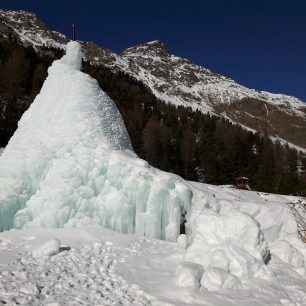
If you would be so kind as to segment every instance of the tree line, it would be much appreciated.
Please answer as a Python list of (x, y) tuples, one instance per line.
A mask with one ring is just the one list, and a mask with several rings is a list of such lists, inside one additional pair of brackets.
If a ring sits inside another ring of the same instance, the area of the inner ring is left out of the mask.
[[(105, 66), (94, 66), (85, 62), (82, 70), (98, 80), (101, 87), (116, 103), (122, 115), (129, 133), (135, 152), (141, 157), (157, 168), (178, 174), (186, 179), (213, 184), (232, 184), (237, 176), (247, 176), (253, 189), (260, 191), (287, 194), (295, 194), (306, 195), (306, 156), (277, 142), (273, 143), (267, 135), (254, 134), (224, 119), (195, 111), (187, 107), (177, 107), (158, 100), (145, 85), (123, 72), (115, 72)], [(0, 48), (0, 146), (5, 146), (17, 127), (17, 123), (23, 113), (29, 106), (39, 91), (47, 75), (47, 69), (54, 59), (62, 56), (62, 51), (50, 48), (46, 48), (37, 54), (32, 48), (20, 46), (15, 42), (7, 40), (1, 40)]]

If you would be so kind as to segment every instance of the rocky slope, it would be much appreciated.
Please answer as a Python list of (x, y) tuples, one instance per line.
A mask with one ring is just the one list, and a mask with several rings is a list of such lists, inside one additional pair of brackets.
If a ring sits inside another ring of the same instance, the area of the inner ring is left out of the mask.
[[(238, 84), (232, 80), (202, 67), (195, 65), (188, 60), (172, 55), (161, 41), (153, 41), (128, 48), (119, 55), (108, 49), (100, 47), (93, 43), (83, 42), (84, 59), (95, 65), (100, 65), (108, 67), (115, 71), (123, 71), (145, 84), (157, 98), (167, 103), (189, 107), (204, 113), (208, 112), (228, 119), (248, 129), (257, 131), (261, 133), (267, 133), (272, 137), (306, 149), (306, 104), (297, 98), (280, 94), (274, 94), (250, 89)], [(32, 13), (21, 11), (6, 11), (0, 10), (0, 37), (18, 40), (22, 44), (33, 47), (39, 52), (45, 52), (47, 46), (64, 49), (68, 39), (60, 33), (51, 31)]]

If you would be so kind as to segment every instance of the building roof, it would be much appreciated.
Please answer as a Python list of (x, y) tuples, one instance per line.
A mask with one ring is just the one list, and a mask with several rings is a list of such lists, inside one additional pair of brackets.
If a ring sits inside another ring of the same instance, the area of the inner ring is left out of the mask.
[(249, 180), (249, 178), (245, 177), (239, 177), (235, 179), (235, 181), (240, 180)]

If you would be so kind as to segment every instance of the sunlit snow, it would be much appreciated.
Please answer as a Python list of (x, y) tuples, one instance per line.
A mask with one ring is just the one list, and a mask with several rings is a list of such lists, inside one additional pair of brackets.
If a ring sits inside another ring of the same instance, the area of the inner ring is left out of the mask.
[[(81, 46), (72, 41), (67, 47), (67, 53), (49, 68), (49, 74), (40, 93), (18, 124), (18, 128), (0, 157), (0, 232), (0, 267), (0, 303), (11, 304), (41, 305), (41, 301), (68, 305), (85, 304), (167, 305), (166, 303), (177, 305), (306, 305), (306, 247), (297, 236), (297, 223), (287, 204), (305, 200), (293, 197), (237, 190), (227, 186), (219, 187), (185, 181), (178, 176), (155, 169), (135, 154), (122, 118), (113, 101), (101, 90), (96, 80), (81, 72)], [(182, 215), (186, 216), (186, 233), (179, 235)], [(121, 235), (105, 228), (126, 234)]]

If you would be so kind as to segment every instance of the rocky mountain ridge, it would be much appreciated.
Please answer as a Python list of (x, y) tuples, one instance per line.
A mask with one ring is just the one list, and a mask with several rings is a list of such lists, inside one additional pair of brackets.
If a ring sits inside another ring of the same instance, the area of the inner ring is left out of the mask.
[[(167, 103), (189, 107), (195, 110), (220, 116), (239, 124), (243, 127), (261, 133), (266, 133), (275, 139), (295, 145), (300, 149), (306, 149), (306, 104), (297, 98), (285, 95), (268, 93), (247, 88), (226, 77), (194, 64), (188, 60), (172, 55), (163, 43), (157, 40), (129, 48), (118, 54), (108, 49), (89, 42), (83, 42), (84, 59), (94, 65), (107, 67), (114, 71), (122, 71), (146, 85), (158, 99)], [(64, 49), (68, 40), (64, 35), (50, 30), (39, 20), (35, 14), (23, 11), (6, 11), (0, 10), (0, 37), (17, 40), (24, 45), (31, 46), (38, 52), (42, 52), (49, 47)]]

